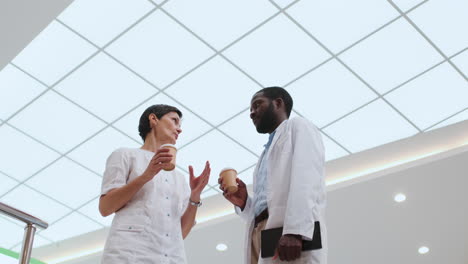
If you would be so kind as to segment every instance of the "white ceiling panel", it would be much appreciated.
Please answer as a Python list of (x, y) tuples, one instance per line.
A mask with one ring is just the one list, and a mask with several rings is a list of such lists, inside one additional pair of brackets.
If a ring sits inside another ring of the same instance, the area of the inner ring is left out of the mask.
[(53, 200), (38, 192), (24, 185), (21, 185), (5, 195), (0, 198), (1, 202), (8, 204), (20, 210), (39, 218), (40, 219), (49, 223), (54, 222), (65, 215), (70, 212), (70, 209)]
[(301, 1), (290, 8), (287, 12), (306, 28), (309, 32), (333, 52), (337, 53), (341, 51), (378, 28), (382, 26), (394, 18), (398, 16), (398, 12), (386, 1), (365, 0), (355, 0), (353, 1), (343, 0), (309, 1)]
[(104, 217), (99, 213), (99, 198), (97, 198), (92, 201), (79, 209), (78, 211), (83, 214), (89, 217), (105, 226), (110, 226), (114, 217), (114, 214)]
[(452, 59), (452, 62), (464, 73), (465, 77), (468, 77), (468, 51), (464, 51), (464, 52), (458, 55)]
[(27, 185), (47, 195), (52, 198), (65, 204), (72, 208), (75, 208), (82, 205), (99, 195), (102, 178), (90, 172), (89, 171), (66, 158), (62, 158), (24, 183)]
[(419, 127), (423, 130), (460, 111), (468, 106), (468, 84), (448, 63), (444, 63), (429, 72), (385, 96), (386, 99)]
[(271, 2), (273, 2), (277, 4), (280, 8), (285, 8), (289, 5), (294, 2), (298, 2), (298, 0), (271, 0)]
[[(284, 85), (305, 72), (329, 58), (331, 56), (311, 38), (307, 35), (296, 25), (283, 15), (279, 15), (228, 49), (224, 53), (227, 57), (243, 69), (250, 75), (265, 86)], [(279, 28), (282, 33), (278, 35)]]
[(192, 69), (213, 54), (214, 52), (165, 14), (158, 10), (153, 13), (148, 17), (129, 31), (106, 49), (109, 52), (118, 59), (160, 88), (162, 88)]
[[(184, 78), (166, 90), (167, 93), (177, 99), (180, 103), (196, 112), (213, 125), (217, 125), (249, 106), (251, 97), (260, 87), (221, 57), (217, 57), (205, 64), (188, 76)], [(196, 101), (192, 99), (199, 97)]]
[(11, 124), (34, 137), (42, 142), (63, 153), (69, 150), (76, 145), (82, 142), (94, 133), (103, 127), (104, 123), (94, 117), (77, 106), (58, 95), (54, 92), (50, 91), (40, 97), (12, 119), (10, 121)]
[(294, 108), (319, 127), (324, 126), (377, 97), (377, 95), (336, 60), (332, 60), (304, 77), (293, 83), (287, 88), (294, 100)]
[(350, 154), (344, 149), (333, 141), (327, 136), (323, 134), (322, 135), (322, 140), (324, 145), (325, 151), (325, 160), (328, 161), (336, 159), (347, 155)]
[[(155, 6), (148, 1), (144, 0), (102, 0), (98, 1), (88, 0), (79, 0), (74, 2), (57, 18), (72, 28), (92, 42), (101, 47), (105, 45), (147, 13)], [(105, 13), (105, 20), (103, 16)]]
[(117, 131), (113, 128), (109, 127), (97, 135), (68, 154), (67, 156), (99, 174), (102, 175), (105, 169), (106, 160), (115, 149), (122, 147), (137, 148), (142, 146), (130, 138)]
[[(33, 248), (37, 248), (42, 246), (50, 244), (52, 241), (49, 240), (41, 236), (41, 235), (37, 233), (34, 235)], [(22, 248), (22, 240), (21, 242), (11, 249), (12, 250), (16, 252), (20, 252)], [(40, 230), (39, 228), (38, 230)]]
[(397, 86), (441, 61), (443, 58), (435, 50), (412, 26), (403, 19), (400, 19), (393, 23), (344, 53), (339, 57), (349, 66), (375, 89), (380, 93), (384, 93)]
[(342, 145), (352, 152), (357, 152), (414, 135), (418, 132), (415, 128), (402, 117), (387, 104), (382, 100), (378, 100), (327, 127), (324, 131)]
[(55, 89), (70, 99), (89, 110), (109, 123), (113, 121), (150, 96), (155, 94), (158, 90), (150, 85), (108, 56), (102, 53), (100, 53), (60, 83)]
[(432, 0), (430, 1), (409, 14), (409, 18), (424, 32), (428, 38), (448, 56), (450, 56), (462, 50), (468, 46), (468, 35), (467, 31), (468, 19), (467, 13), (468, 9), (468, 1), (458, 0)]
[(259, 134), (256, 129), (250, 117), (250, 110), (246, 110), (232, 119), (227, 122), (219, 127), (219, 129), (227, 134), (250, 150), (257, 154), (257, 156), (260, 156), (264, 149), (264, 145), (268, 142), (268, 134)]
[(405, 12), (419, 4), (425, 1), (427, 2), (427, 0), (392, 0), (392, 2), (396, 4), (403, 12)]
[(57, 22), (52, 22), (49, 26), (36, 37), (13, 61), (13, 63), (48, 85), (52, 85), (95, 52), (96, 48)]
[(3, 124), (0, 128), (0, 157), (1, 163), (0, 171), (18, 180), (23, 180), (32, 175), (33, 173), (42, 168), (60, 156), (57, 153), (42, 145), (7, 125)]
[[(191, 30), (215, 48), (219, 50), (225, 47), (268, 18), (278, 11), (269, 1), (265, 0), (256, 1), (242, 0), (235, 1), (223, 0), (203, 0), (199, 1), (183, 0), (170, 1), (162, 7), (184, 24)], [(238, 19), (241, 15), (242, 19)]]
[(46, 87), (11, 65), (7, 65), (4, 69), (0, 71), (0, 118), (7, 119), (17, 111), (28, 103), (46, 89)]
[(195, 174), (198, 176), (203, 169), (206, 161), (210, 161), (211, 167), (211, 174), (209, 184), (216, 186), (219, 173), (224, 167), (231, 167), (241, 171), (257, 161), (257, 157), (252, 154), (222, 134), (217, 131), (213, 131), (202, 137), (196, 141), (178, 151), (178, 165), (186, 169), (191, 165), (194, 167)]
[(154, 104), (166, 104), (177, 107), (182, 113), (182, 119), (181, 126), (182, 132), (179, 137), (176, 145), (180, 147), (195, 139), (207, 131), (211, 128), (207, 123), (203, 121), (187, 109), (174, 101), (164, 94), (159, 94), (140, 106), (115, 123), (115, 127), (122, 130), (122, 131), (139, 141), (143, 142), (138, 133), (138, 126), (140, 117), (146, 108)]
[(202, 198), (200, 199), (204, 199), (208, 197), (213, 196), (220, 193), (221, 192), (214, 189), (215, 187), (212, 188), (210, 187), (208, 185), (202, 193), (200, 197)]
[(245, 184), (253, 184), (253, 175), (255, 168), (255, 166), (251, 166), (249, 169), (242, 171), (244, 172), (239, 171), (238, 178), (242, 180)]
[(0, 215), (1, 236), (0, 237), (0, 248), (4, 248), (8, 249), (15, 246), (18, 243), (22, 241), (24, 234), (24, 226), (19, 225), (22, 222), (14, 222), (10, 220), (11, 218), (7, 219), (4, 215)]
[(464, 111), (455, 115), (432, 127), (428, 130), (431, 130), (439, 128), (453, 124), (467, 120), (468, 120), (468, 109)]
[(98, 224), (91, 220), (85, 217), (78, 213), (75, 212), (68, 215), (60, 220), (52, 226), (45, 230), (40, 231), (41, 235), (54, 241), (58, 241), (96, 230), (102, 228), (103, 226)]
[(19, 182), (7, 176), (0, 172), (0, 183), (1, 181), (0, 190), (0, 197), (19, 183)]

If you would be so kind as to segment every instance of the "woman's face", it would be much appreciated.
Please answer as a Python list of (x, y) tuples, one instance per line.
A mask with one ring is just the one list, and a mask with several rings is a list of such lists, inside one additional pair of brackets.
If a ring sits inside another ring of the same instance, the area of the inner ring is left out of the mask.
[(171, 144), (175, 144), (177, 140), (180, 133), (182, 132), (181, 127), (181, 123), (179, 115), (175, 112), (170, 112), (162, 116), (158, 121), (155, 127), (155, 135), (157, 140), (163, 144), (169, 143)]

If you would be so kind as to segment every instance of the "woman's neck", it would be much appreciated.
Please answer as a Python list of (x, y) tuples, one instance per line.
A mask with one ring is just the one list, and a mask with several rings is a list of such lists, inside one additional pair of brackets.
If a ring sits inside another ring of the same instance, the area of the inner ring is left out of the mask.
[(162, 145), (161, 141), (156, 138), (154, 134), (150, 132), (146, 137), (144, 144), (139, 148), (146, 150), (153, 152), (156, 152), (160, 147)]

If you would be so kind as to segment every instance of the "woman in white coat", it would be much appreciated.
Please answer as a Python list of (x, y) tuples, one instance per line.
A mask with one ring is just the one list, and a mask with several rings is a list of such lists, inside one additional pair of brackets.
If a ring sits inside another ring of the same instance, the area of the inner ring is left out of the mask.
[(159, 148), (163, 143), (175, 144), (178, 137), (181, 132), (180, 121), (182, 114), (177, 108), (166, 105), (152, 105), (141, 115), (139, 126), (139, 133), (145, 143), (139, 148), (120, 148), (113, 152), (108, 159), (104, 175), (99, 206), (100, 213), (105, 216), (115, 213), (103, 254), (102, 263), (107, 264), (148, 264), (152, 263), (185, 264), (186, 260), (183, 240), (188, 234), (195, 223), (196, 210), (201, 204), (200, 195), (209, 180), (210, 168), (208, 160), (200, 177), (195, 177), (191, 166), (189, 167), (190, 185), (186, 183), (184, 176), (176, 170), (168, 171), (163, 170), (171, 160), (172, 156), (166, 148)]
[[(267, 143), (254, 172), (254, 196), (249, 196), (245, 185), (241, 180), (237, 179), (239, 187), (237, 192), (233, 194), (227, 193), (221, 185), (225, 198), (235, 205), (235, 210), (247, 223), (245, 264), (289, 263), (300, 264), (327, 264), (327, 234), (324, 214), (326, 202), (324, 175), (324, 148), (319, 130), (309, 121), (300, 117), (288, 119), (292, 109), (293, 101), (287, 91), (279, 87), (270, 87), (261, 90), (254, 95), (251, 101), (250, 117), (259, 133), (269, 133), (270, 137)], [(277, 244), (275, 256), (261, 258), (261, 231), (279, 227), (283, 227), (282, 234)], [(302, 251), (302, 246), (305, 241), (315, 239), (315, 233), (320, 234), (321, 249)], [(316, 222), (320, 223), (316, 231)]]

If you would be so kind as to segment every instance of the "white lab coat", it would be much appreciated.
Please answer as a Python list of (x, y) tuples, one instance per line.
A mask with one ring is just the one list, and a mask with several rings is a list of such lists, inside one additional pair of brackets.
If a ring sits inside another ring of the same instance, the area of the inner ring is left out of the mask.
[[(299, 259), (292, 262), (283, 262), (278, 259), (274, 261), (270, 258), (263, 259), (260, 257), (258, 264), (281, 263), (308, 264), (327, 264), (327, 234), (324, 214), (326, 201), (326, 197), (324, 177), (324, 148), (319, 130), (309, 120), (299, 117), (284, 121), (277, 127), (276, 133), (268, 150), (268, 171), (266, 191), (269, 214), (265, 229), (283, 227), (283, 234), (298, 234), (310, 239), (313, 235), (315, 221), (320, 221), (322, 244), (322, 250), (302, 251)], [(250, 264), (251, 238), (254, 221), (254, 211), (253, 198), (249, 197), (243, 211), (236, 207), (236, 211), (248, 224), (247, 232), (245, 238), (245, 263)], [(258, 163), (253, 175), (256, 176), (258, 169)], [(256, 182), (254, 177), (254, 187)]]

